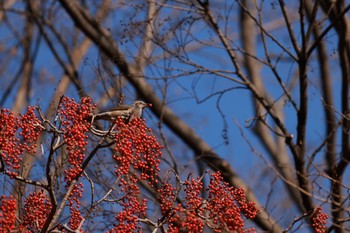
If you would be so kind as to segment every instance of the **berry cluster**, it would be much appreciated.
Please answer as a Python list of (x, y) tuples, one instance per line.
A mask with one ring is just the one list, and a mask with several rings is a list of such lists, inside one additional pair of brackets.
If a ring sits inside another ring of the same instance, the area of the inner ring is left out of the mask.
[(316, 207), (313, 214), (311, 218), (312, 218), (312, 226), (314, 230), (314, 232), (318, 233), (322, 233), (326, 232), (326, 221), (328, 217), (327, 214), (326, 214), (323, 212), (321, 207)]
[(247, 202), (243, 189), (231, 187), (224, 181), (219, 171), (210, 175), (210, 183), (207, 189), (208, 193), (208, 197), (205, 201), (201, 196), (200, 192), (202, 191), (203, 185), (199, 178), (195, 179), (189, 179), (184, 182), (185, 188), (185, 202), (176, 204), (176, 200), (178, 191), (170, 184), (166, 183), (158, 190), (161, 210), (163, 214), (168, 215), (168, 222), (169, 232), (177, 232), (181, 231), (192, 232), (202, 232), (205, 224), (216, 232), (221, 232), (225, 229), (230, 232), (254, 231), (254, 229), (244, 229), (244, 222), (241, 215), (242, 212), (248, 218), (253, 218), (257, 215), (258, 211), (254, 203)]
[(140, 232), (141, 228), (137, 223), (138, 218), (140, 218), (146, 215), (147, 205), (146, 207), (147, 200), (140, 197), (140, 192), (139, 187), (135, 184), (130, 183), (130, 184), (123, 185), (122, 191), (128, 194), (122, 200), (119, 204), (122, 208), (122, 211), (118, 212), (116, 216), (116, 219), (118, 223), (116, 227), (109, 232), (112, 233), (121, 233), (136, 232), (134, 231)]
[(217, 229), (216, 232), (221, 232), (221, 229), (227, 229), (232, 232), (237, 232), (242, 231), (244, 226), (244, 222), (240, 214), (241, 212), (248, 218), (252, 219), (258, 214), (258, 210), (254, 202), (247, 202), (243, 188), (235, 188), (224, 182), (220, 172), (216, 172), (211, 175), (210, 179), (210, 183), (207, 190), (209, 194), (206, 207), (209, 212), (209, 215), (215, 225), (214, 229)]
[(141, 118), (135, 118), (129, 124), (124, 123), (122, 119), (118, 118), (116, 122), (117, 130), (115, 137), (115, 154), (113, 158), (117, 161), (116, 172), (117, 177), (129, 174), (132, 168), (139, 171), (139, 175), (135, 174), (135, 182), (139, 180), (148, 180), (151, 185), (157, 182), (157, 177), (159, 170), (160, 158), (162, 153), (161, 150), (162, 146), (158, 142), (156, 138), (152, 133), (151, 129), (147, 128), (145, 121)]
[(185, 210), (186, 215), (185, 220), (182, 227), (185, 227), (185, 229), (188, 229), (188, 232), (202, 232), (204, 228), (204, 223), (200, 217), (201, 216), (203, 216), (204, 210), (203, 202), (203, 198), (201, 196), (201, 191), (203, 187), (203, 183), (201, 181), (199, 177), (196, 179), (192, 178), (185, 181), (185, 188), (184, 190), (186, 194), (185, 199)]
[(7, 197), (3, 195), (0, 200), (0, 228), (1, 232), (11, 232), (15, 229), (16, 215), (17, 203), (15, 199), (14, 200), (12, 196), (8, 197)]
[(13, 169), (20, 169), (20, 164), (21, 158), (19, 157), (23, 152), (24, 148), (20, 146), (20, 140), (16, 136), (16, 132), (18, 128), (18, 118), (14, 116), (14, 114), (7, 109), (2, 109), (0, 112), (0, 143), (1, 155), (8, 168), (9, 171)]
[(127, 194), (119, 204), (123, 210), (116, 215), (117, 227), (110, 232), (131, 232), (138, 229), (137, 222), (137, 218), (145, 215), (146, 207), (146, 200), (140, 197), (140, 190), (136, 183), (142, 180), (148, 180), (150, 185), (154, 185), (157, 181), (162, 147), (157, 141), (151, 130), (146, 125), (144, 120), (140, 118), (136, 118), (127, 124), (120, 117), (115, 122), (117, 130), (115, 137), (116, 144), (114, 149), (115, 153), (113, 157), (117, 162), (115, 173), (121, 180), (120, 186), (123, 193)]
[(23, 146), (26, 151), (30, 154), (34, 154), (36, 153), (36, 149), (37, 147), (36, 142), (42, 130), (40, 126), (41, 124), (40, 120), (36, 117), (34, 111), (38, 108), (34, 107), (27, 107), (27, 112), (19, 117), (19, 127), (22, 131), (18, 134), (22, 137), (24, 143)]
[(77, 103), (72, 99), (63, 96), (58, 113), (62, 116), (61, 122), (63, 127), (62, 130), (64, 134), (64, 140), (67, 145), (68, 157), (68, 161), (72, 167), (65, 171), (65, 178), (68, 184), (69, 182), (82, 172), (81, 165), (85, 157), (85, 148), (88, 143), (87, 140), (88, 136), (87, 135), (88, 129), (89, 131), (90, 124), (87, 120), (91, 113), (94, 107), (90, 98), (82, 98), (81, 103)]
[(30, 194), (28, 198), (25, 201), (23, 219), (23, 226), (32, 231), (36, 232), (40, 232), (51, 210), (52, 205), (50, 201), (46, 195), (42, 192), (35, 192)]
[[(184, 187), (185, 195), (185, 199), (183, 204), (179, 203), (171, 210), (168, 221), (169, 231), (174, 233), (179, 232), (191, 232), (189, 233), (203, 232), (205, 223), (203, 219), (204, 208), (203, 207), (203, 200), (200, 194), (203, 184), (198, 177), (197, 179), (192, 178), (184, 181), (185, 189)], [(165, 188), (167, 193), (171, 195), (165, 198), (174, 204), (176, 195), (174, 187), (170, 187), (166, 183)], [(169, 206), (170, 203), (166, 204)]]
[[(75, 102), (75, 100), (63, 96), (58, 113), (62, 116), (61, 120), (62, 126), (62, 130), (64, 134), (64, 140), (67, 146), (68, 156), (68, 161), (70, 165), (69, 169), (65, 171), (65, 180), (67, 183), (67, 187), (71, 182), (71, 181), (81, 174), (82, 170), (81, 166), (85, 157), (85, 148), (88, 143), (87, 139), (88, 139), (87, 133), (90, 127), (90, 123), (87, 120), (95, 107), (90, 98), (82, 98), (80, 103)], [(80, 201), (83, 191), (83, 183), (74, 184), (74, 187), (68, 199), (71, 216), (69, 223), (71, 229), (75, 230), (79, 228), (83, 218), (79, 210), (80, 206)]]
[(36, 151), (36, 142), (41, 132), (40, 122), (38, 118), (34, 114), (35, 107), (28, 107), (26, 114), (16, 116), (11, 112), (7, 109), (0, 110), (0, 149), (3, 160), (8, 167), (7, 168), (8, 173), (13, 177), (18, 175), (17, 170), (21, 167), (22, 156), (25, 152), (29, 154), (34, 154)]
[[(79, 210), (80, 206), (80, 200), (82, 196), (83, 190), (84, 187), (82, 183), (78, 183), (80, 184), (75, 184), (71, 193), (68, 199), (68, 207), (69, 205), (71, 217), (69, 221), (69, 225), (71, 229), (77, 230), (81, 225), (83, 218)], [(80, 229), (79, 230), (81, 231), (78, 232), (84, 232)]]
[(170, 212), (173, 208), (177, 195), (177, 190), (172, 184), (168, 183), (163, 183), (161, 187), (157, 190), (158, 194), (158, 199), (160, 203), (160, 208), (163, 214), (166, 214)]

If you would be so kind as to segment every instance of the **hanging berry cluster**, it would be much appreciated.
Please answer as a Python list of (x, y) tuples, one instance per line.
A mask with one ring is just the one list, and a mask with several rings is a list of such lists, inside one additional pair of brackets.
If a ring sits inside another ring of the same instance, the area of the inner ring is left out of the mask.
[(185, 195), (184, 202), (176, 204), (176, 199), (178, 195), (178, 190), (169, 183), (164, 183), (158, 191), (159, 195), (160, 205), (163, 214), (168, 215), (168, 228), (169, 232), (203, 232), (205, 224), (216, 232), (221, 232), (225, 229), (230, 232), (253, 232), (255, 229), (244, 229), (244, 222), (242, 218), (242, 213), (246, 218), (253, 219), (258, 214), (258, 210), (255, 205), (255, 203), (247, 202), (243, 189), (231, 187), (224, 182), (220, 172), (210, 174), (210, 184), (206, 190), (209, 198), (203, 199), (201, 195), (203, 188), (203, 184), (199, 178), (195, 179), (194, 178), (188, 179), (184, 182), (185, 188)]
[(224, 182), (220, 172), (216, 172), (211, 175), (210, 179), (210, 183), (207, 190), (209, 194), (207, 201), (207, 208), (209, 211), (209, 216), (213, 221), (215, 225), (215, 232), (221, 232), (221, 230), (226, 228), (231, 232), (238, 232), (242, 231), (244, 226), (244, 222), (240, 213), (243, 213), (247, 218), (252, 219), (258, 214), (258, 210), (255, 203), (247, 201), (243, 188), (236, 188), (231, 186), (230, 187), (228, 183)]
[(326, 221), (328, 217), (327, 214), (326, 214), (323, 212), (321, 207), (316, 207), (313, 214), (312, 219), (312, 226), (314, 230), (315, 233), (322, 233), (326, 232)]
[(36, 116), (34, 112), (36, 108), (34, 107), (28, 107), (27, 112), (23, 115), (19, 115), (15, 116), (10, 110), (6, 109), (0, 109), (0, 154), (4, 162), (7, 166), (7, 172), (13, 177), (17, 176), (18, 174), (17, 170), (20, 169), (21, 165), (22, 157), (25, 153), (35, 155), (37, 146), (36, 142), (42, 130), (40, 120)]
[(72, 97), (72, 99), (63, 96), (58, 112), (61, 116), (62, 131), (64, 135), (64, 140), (67, 146), (68, 156), (68, 161), (70, 165), (71, 165), (69, 169), (65, 171), (65, 179), (68, 184), (78, 175), (82, 172), (81, 165), (85, 157), (85, 148), (88, 143), (88, 137), (87, 133), (90, 127), (90, 122), (86, 121), (95, 107), (92, 103), (91, 98), (82, 98), (81, 103), (77, 103)]
[(12, 196), (8, 197), (7, 197), (3, 195), (0, 199), (0, 228), (1, 232), (11, 232), (15, 229), (16, 215), (16, 211), (17, 203), (15, 199), (14, 200)]
[(122, 211), (120, 211), (116, 214), (117, 226), (108, 232), (113, 233), (120, 233), (137, 232), (141, 232), (141, 228), (138, 224), (138, 218), (143, 218), (146, 214), (147, 207), (146, 205), (148, 200), (141, 198), (140, 188), (135, 184), (130, 183), (123, 185), (121, 191), (126, 194), (119, 204), (122, 208)]
[(162, 145), (159, 144), (156, 138), (152, 133), (151, 129), (147, 127), (145, 121), (141, 118), (136, 118), (127, 124), (119, 117), (116, 122), (117, 130), (115, 137), (116, 144), (114, 150), (115, 150), (115, 154), (113, 158), (117, 161), (117, 164), (115, 172), (118, 177), (122, 177), (130, 174), (132, 168), (139, 173), (134, 172), (132, 176), (127, 178), (130, 179), (135, 183), (140, 180), (148, 180), (150, 185), (157, 183), (157, 177), (159, 170), (160, 158), (162, 153), (161, 151)]
[(49, 214), (52, 206), (50, 201), (47, 197), (43, 192), (35, 192), (30, 194), (28, 198), (25, 201), (23, 217), (23, 226), (24, 226), (28, 229), (30, 229), (35, 232), (40, 232), (43, 226), (44, 225)]
[(152, 133), (151, 129), (148, 128), (144, 120), (140, 118), (136, 118), (127, 124), (120, 118), (116, 120), (115, 149), (114, 147), (115, 154), (113, 157), (117, 163), (115, 172), (121, 181), (120, 186), (123, 193), (127, 194), (120, 203), (122, 211), (117, 214), (116, 219), (118, 223), (116, 227), (110, 232), (131, 232), (140, 228), (137, 225), (137, 218), (145, 215), (146, 207), (146, 199), (142, 199), (140, 196), (140, 190), (136, 183), (142, 180), (148, 181), (151, 186), (157, 183), (162, 146), (158, 142), (156, 138)]
[(203, 199), (200, 194), (203, 188), (203, 184), (200, 179), (189, 178), (183, 183), (184, 187), (185, 194), (183, 203), (177, 203), (178, 190), (169, 183), (164, 183), (158, 191), (158, 198), (160, 202), (161, 211), (166, 218), (168, 227), (168, 232), (172, 233), (181, 232), (188, 232), (192, 233), (199, 232), (203, 232), (204, 228), (205, 222), (202, 218), (204, 212), (204, 206)]
[[(58, 112), (61, 116), (62, 131), (64, 135), (64, 140), (67, 146), (68, 160), (70, 166), (65, 172), (65, 180), (67, 183), (67, 188), (71, 184), (72, 180), (79, 176), (83, 170), (81, 166), (85, 157), (85, 152), (88, 141), (87, 142), (88, 137), (87, 133), (90, 127), (90, 123), (87, 120), (95, 107), (90, 98), (82, 98), (79, 104), (75, 100), (65, 97), (63, 97), (61, 101), (60, 107)], [(76, 183), (73, 188), (68, 199), (71, 216), (69, 223), (70, 228), (75, 230), (79, 227), (83, 219), (79, 210), (80, 206), (80, 198), (82, 197), (83, 189), (83, 183)]]

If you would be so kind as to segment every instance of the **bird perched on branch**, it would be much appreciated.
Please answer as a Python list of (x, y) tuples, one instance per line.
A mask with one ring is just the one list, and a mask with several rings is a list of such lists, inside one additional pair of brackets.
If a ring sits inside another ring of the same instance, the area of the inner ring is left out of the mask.
[(91, 120), (91, 124), (96, 120), (100, 120), (115, 121), (117, 117), (121, 117), (126, 123), (131, 122), (134, 118), (141, 117), (143, 109), (146, 107), (150, 107), (153, 105), (139, 100), (135, 101), (134, 101), (132, 105), (124, 105), (116, 106), (116, 107), (109, 110), (100, 112), (101, 113), (93, 114), (89, 119), (90, 122)]

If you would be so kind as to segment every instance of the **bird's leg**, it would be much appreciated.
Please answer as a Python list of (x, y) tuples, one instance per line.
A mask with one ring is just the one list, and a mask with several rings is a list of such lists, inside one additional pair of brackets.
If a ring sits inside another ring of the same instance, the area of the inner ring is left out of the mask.
[(94, 122), (95, 116), (96, 115), (92, 114), (91, 120), (90, 123), (91, 127), (92, 126)]

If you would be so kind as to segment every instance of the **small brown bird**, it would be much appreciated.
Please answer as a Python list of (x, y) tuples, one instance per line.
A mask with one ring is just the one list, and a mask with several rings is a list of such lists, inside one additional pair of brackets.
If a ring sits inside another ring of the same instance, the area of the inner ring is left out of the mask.
[(115, 121), (117, 117), (119, 117), (123, 118), (126, 123), (131, 122), (134, 118), (141, 117), (142, 115), (142, 110), (146, 107), (150, 107), (153, 105), (139, 100), (135, 101), (134, 101), (132, 105), (121, 105), (111, 109), (107, 111), (105, 111), (92, 115), (90, 119), (92, 124), (95, 120), (100, 120)]

